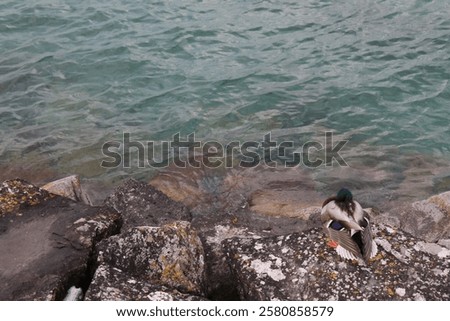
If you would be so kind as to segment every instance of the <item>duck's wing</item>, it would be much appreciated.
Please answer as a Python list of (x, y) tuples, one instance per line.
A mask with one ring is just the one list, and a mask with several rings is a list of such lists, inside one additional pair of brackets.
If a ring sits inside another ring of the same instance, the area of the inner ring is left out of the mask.
[(359, 257), (357, 257), (351, 252), (342, 247), (343, 246), (338, 245), (336, 248), (336, 251), (338, 255), (345, 259), (354, 260), (358, 260)]
[(354, 259), (355, 258), (361, 258), (360, 250), (357, 244), (351, 237), (349, 232), (345, 230), (336, 230), (331, 228), (327, 228), (327, 232), (331, 239), (339, 244), (337, 249), (338, 254), (344, 258)]
[(348, 230), (354, 230), (358, 231), (362, 229), (360, 225), (356, 223), (353, 219), (350, 219), (349, 215), (344, 211), (339, 208), (333, 200), (323, 207), (321, 213), (322, 221), (326, 224), (327, 221), (330, 220), (338, 221), (342, 225)]
[(361, 231), (361, 236), (363, 247), (363, 257), (366, 262), (377, 254), (377, 246), (373, 239), (373, 235), (372, 233), (371, 226), (368, 213), (364, 211), (364, 220), (365, 220), (367, 224), (363, 231)]

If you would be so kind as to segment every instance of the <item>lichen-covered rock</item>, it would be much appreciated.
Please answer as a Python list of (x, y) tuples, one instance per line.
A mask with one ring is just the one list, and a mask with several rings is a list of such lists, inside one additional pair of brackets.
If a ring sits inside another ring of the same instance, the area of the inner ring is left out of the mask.
[(92, 301), (143, 301), (147, 300), (154, 301), (194, 301), (205, 300), (204, 298), (189, 294), (182, 293), (172, 288), (152, 283), (141, 277), (135, 277), (118, 268), (105, 264), (101, 264), (97, 269), (93, 280), (85, 296), (85, 300)]
[[(119, 269), (129, 277), (133, 277), (155, 285), (162, 285), (188, 294), (200, 295), (204, 294), (204, 255), (202, 243), (196, 232), (188, 222), (179, 221), (159, 227), (153, 227), (145, 226), (133, 228), (127, 232), (112, 237), (102, 242), (99, 246), (99, 252), (98, 261), (101, 266), (108, 265), (113, 268)], [(99, 279), (106, 279), (102, 274), (104, 268), (97, 271), (94, 277), (93, 284), (100, 283)], [(92, 293), (91, 297), (101, 297), (99, 293)], [(107, 282), (114, 283), (114, 279)]]
[(52, 196), (46, 191), (21, 180), (3, 182), (0, 192), (0, 202), (3, 215), (0, 216), (0, 289), (0, 300), (46, 300), (63, 299), (68, 289), (73, 285), (82, 286), (86, 280), (95, 243), (105, 237), (118, 232), (120, 225), (120, 215), (108, 208), (94, 208), (56, 195)]
[(227, 225), (216, 225), (213, 231), (206, 231), (203, 235), (204, 239), (206, 270), (206, 275), (207, 279), (206, 286), (208, 297), (214, 300), (236, 300), (238, 296), (231, 272), (230, 268), (227, 263), (225, 254), (222, 247), (222, 242), (227, 239), (235, 237), (255, 239), (262, 238), (257, 234), (250, 231), (246, 228), (238, 227)]
[(411, 204), (407, 204), (386, 212), (374, 219), (379, 222), (389, 222), (389, 224), (397, 227), (411, 234), (428, 242), (435, 242), (441, 239), (450, 237), (450, 192), (445, 192), (431, 197), (426, 200), (418, 201)]
[(0, 186), (0, 217), (12, 212), (21, 215), (20, 210), (30, 206), (36, 205), (46, 201), (48, 199), (52, 197), (48, 192), (37, 187), (21, 179), (5, 180)]
[(82, 188), (79, 176), (77, 175), (72, 175), (67, 177), (54, 181), (48, 183), (42, 186), (41, 189), (45, 190), (53, 194), (72, 199), (72, 200), (76, 201), (80, 201), (88, 205), (93, 205), (89, 197)]
[(116, 189), (114, 193), (105, 200), (105, 205), (110, 207), (122, 214), (123, 220), (123, 230), (127, 231), (129, 228), (137, 226), (158, 226), (179, 220), (190, 221), (191, 217), (190, 211), (182, 204), (172, 200), (164, 194), (150, 185), (130, 179)]
[(325, 245), (326, 240), (322, 230), (318, 228), (302, 233), (295, 233), (283, 236), (264, 238), (256, 240), (236, 238), (225, 240), (223, 244), (242, 300), (420, 300), (450, 300), (450, 262), (448, 249), (420, 241), (404, 232), (377, 224), (374, 229), (379, 250), (378, 254), (366, 265), (340, 258), (334, 250)]
[(204, 244), (207, 281), (206, 289), (208, 298), (215, 300), (235, 300), (239, 298), (235, 285), (231, 276), (231, 272), (230, 268), (226, 262), (226, 257), (221, 244), (223, 240), (234, 237), (243, 238), (258, 238), (288, 233), (295, 231), (302, 231), (320, 224), (320, 211), (313, 207), (308, 208), (303, 211), (297, 211), (297, 213), (304, 213), (309, 219), (307, 220), (299, 219), (299, 217), (292, 218), (282, 212), (280, 216), (267, 216), (256, 213), (246, 207), (233, 210), (233, 207), (222, 209), (211, 209), (210, 215), (195, 215), (192, 221), (192, 225), (198, 230)]

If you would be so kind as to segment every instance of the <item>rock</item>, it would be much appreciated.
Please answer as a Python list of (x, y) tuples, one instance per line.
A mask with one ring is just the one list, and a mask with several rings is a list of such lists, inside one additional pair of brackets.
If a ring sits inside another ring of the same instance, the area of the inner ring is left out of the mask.
[(431, 254), (436, 255), (439, 257), (444, 258), (450, 256), (450, 250), (444, 247), (441, 247), (439, 244), (433, 243), (419, 242), (415, 245), (415, 249), (418, 250)]
[(314, 184), (308, 172), (297, 168), (273, 168), (263, 165), (253, 168), (231, 167), (209, 168), (204, 166), (205, 161), (198, 157), (201, 166), (183, 168), (172, 165), (159, 172), (149, 183), (173, 199), (181, 202), (190, 208), (195, 213), (205, 213), (210, 212), (212, 207), (216, 208), (223, 212), (234, 212), (242, 208), (248, 207), (256, 213), (272, 216), (299, 217), (298, 209), (320, 204), (323, 197), (317, 192)]
[(40, 204), (51, 198), (51, 196), (48, 192), (37, 187), (23, 180), (16, 179), (14, 180), (8, 180), (3, 182), (0, 187), (0, 217), (4, 216), (8, 213), (15, 212), (16, 215), (21, 215), (20, 210), (27, 208), (27, 207)]
[(158, 226), (179, 220), (190, 221), (191, 217), (190, 211), (182, 204), (172, 200), (164, 194), (150, 185), (130, 179), (116, 189), (114, 193), (105, 200), (105, 205), (112, 208), (121, 214), (123, 218), (123, 230), (127, 231), (129, 228), (137, 226)]
[(216, 225), (213, 231), (206, 231), (203, 235), (203, 242), (205, 250), (206, 276), (207, 276), (206, 289), (208, 297), (214, 300), (235, 300), (239, 298), (229, 265), (227, 264), (226, 257), (221, 245), (224, 240), (235, 237), (244, 238), (257, 239), (261, 237), (257, 234), (248, 230), (248, 228), (231, 226), (229, 225)]
[(182, 293), (174, 289), (162, 285), (158, 285), (148, 281), (144, 278), (132, 276), (122, 270), (107, 264), (101, 264), (96, 271), (94, 279), (86, 293), (85, 300), (92, 301), (142, 301), (146, 300), (155, 301), (195, 301), (206, 300), (202, 297)]
[(442, 246), (448, 248), (446, 249), (450, 249), (450, 239), (442, 239), (438, 241), (438, 244)]
[(202, 188), (202, 182), (197, 182), (196, 180), (189, 177), (183, 172), (177, 172), (174, 176), (167, 173), (160, 173), (150, 181), (150, 184), (175, 201), (180, 202), (191, 208), (194, 208), (200, 204), (211, 202), (207, 194)]
[(54, 195), (22, 180), (12, 180), (2, 183), (0, 190), (0, 264), (0, 300), (48, 300), (63, 299), (71, 285), (86, 286), (89, 281), (89, 273), (94, 245), (103, 238), (118, 232), (120, 225), (120, 215), (116, 212), (106, 208), (94, 208), (81, 203), (77, 203), (69, 199)]
[[(179, 193), (185, 205), (172, 200), (152, 186), (132, 180), (127, 181), (105, 200), (102, 207), (96, 208), (79, 202), (83, 194), (78, 177), (72, 176), (49, 184), (46, 191), (21, 180), (6, 181), (0, 187), (0, 300), (80, 299), (86, 290), (85, 300), (202, 300), (206, 298), (219, 300), (450, 300), (450, 234), (449, 230), (450, 192), (441, 194), (380, 214), (376, 208), (367, 209), (375, 219), (374, 230), (379, 252), (367, 265), (342, 259), (332, 249), (325, 246), (325, 238), (320, 227), (320, 207), (315, 206), (317, 198), (316, 192), (303, 194), (300, 201), (295, 198), (299, 191), (306, 187), (298, 175), (285, 182), (276, 175), (263, 187), (259, 188), (266, 178), (257, 170), (241, 171), (233, 170), (222, 172), (220, 179), (214, 172), (193, 173), (190, 182), (192, 189)], [(191, 200), (194, 208), (190, 210), (185, 206), (198, 190), (202, 195)], [(285, 171), (281, 177), (288, 179), (295, 172)], [(178, 192), (171, 184), (167, 185), (172, 193)], [(394, 227), (386, 226), (385, 222), (395, 222)], [(160, 175), (157, 181), (162, 187), (163, 179)], [(404, 232), (399, 228), (404, 228), (416, 236)], [(254, 175), (259, 177), (250, 184)]]
[(303, 230), (315, 226), (320, 209), (310, 205), (319, 204), (322, 198), (316, 190), (307, 172), (299, 169), (277, 169), (260, 166), (256, 168), (209, 168), (205, 166), (182, 168), (170, 166), (157, 174), (149, 183), (173, 199), (186, 205), (192, 212), (192, 226), (198, 230), (204, 245), (207, 280), (207, 297), (214, 300), (235, 300), (239, 297), (231, 278), (231, 271), (226, 263), (226, 257), (220, 244), (224, 237), (237, 233), (236, 236), (245, 238), (251, 235), (271, 235)]
[(82, 188), (79, 176), (77, 175), (72, 175), (46, 184), (40, 188), (54, 194), (64, 197), (69, 198), (75, 201), (80, 201), (88, 205), (93, 205), (89, 197)]
[(88, 196), (91, 206), (102, 206), (106, 198), (112, 194), (114, 190), (114, 186), (105, 182), (94, 179), (83, 179), (82, 184), (82, 189), (84, 194)]
[(381, 214), (375, 218), (375, 222), (386, 223), (396, 226), (409, 233), (428, 242), (436, 242), (440, 239), (445, 239), (450, 237), (450, 191), (430, 197), (426, 200), (418, 201), (411, 204), (407, 204)]
[(247, 209), (241, 209), (235, 212), (228, 214), (224, 213), (219, 210), (215, 211), (212, 209), (209, 215), (196, 215), (193, 217), (192, 224), (199, 232), (205, 249), (205, 259), (207, 275), (207, 297), (213, 300), (235, 300), (239, 297), (235, 286), (231, 278), (231, 271), (226, 263), (226, 256), (220, 243), (225, 239), (233, 237), (248, 238), (257, 238), (303, 230), (320, 225), (320, 220), (317, 213), (311, 216), (307, 221), (296, 218), (265, 216), (255, 213)]
[(257, 239), (226, 239), (223, 244), (231, 268), (242, 300), (417, 300), (421, 299), (432, 300), (450, 300), (450, 264), (449, 260), (427, 252), (416, 246), (421, 241), (404, 232), (380, 225), (374, 225), (374, 231), (379, 252), (367, 265), (361, 265), (357, 262), (342, 259), (330, 248), (325, 245), (326, 239), (321, 229), (315, 228), (305, 232)]
[[(98, 261), (99, 265), (88, 293), (87, 297), (94, 300), (110, 298), (119, 295), (113, 291), (109, 293), (104, 290), (109, 288), (121, 290), (123, 285), (129, 283), (129, 299), (143, 299), (152, 291), (162, 286), (169, 289), (175, 289), (179, 292), (194, 295), (204, 295), (205, 275), (204, 253), (202, 243), (195, 230), (191, 228), (190, 223), (179, 221), (159, 227), (153, 227), (145, 226), (133, 228), (127, 232), (112, 237), (102, 242), (99, 246), (99, 252)], [(136, 283), (145, 290), (143, 294), (134, 293)], [(134, 280), (130, 283), (127, 278)], [(118, 275), (117, 271), (122, 271)], [(126, 297), (124, 292), (122, 296)]]
[(295, 202), (293, 195), (288, 195), (293, 193), (287, 193), (281, 194), (280, 192), (276, 193), (271, 191), (256, 191), (251, 197), (249, 204), (252, 211), (272, 216), (294, 217), (299, 219), (308, 220), (311, 215), (320, 213), (322, 207), (316, 206), (305, 207), (307, 206), (303, 202)]

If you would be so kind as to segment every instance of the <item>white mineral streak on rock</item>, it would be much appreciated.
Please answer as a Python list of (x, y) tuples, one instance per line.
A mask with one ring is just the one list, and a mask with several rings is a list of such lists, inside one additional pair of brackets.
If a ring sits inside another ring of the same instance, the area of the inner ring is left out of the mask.
[(154, 291), (156, 292), (149, 293), (147, 296), (149, 300), (154, 301), (173, 301), (173, 297), (169, 294), (168, 293), (159, 291)]
[(208, 236), (207, 239), (208, 243), (219, 244), (224, 240), (227, 239), (235, 237), (241, 237), (244, 235), (248, 237), (256, 239), (260, 237), (251, 233), (250, 234), (246, 228), (237, 228), (228, 226), (218, 225), (216, 226), (215, 227), (215, 235), (213, 236)]
[(256, 249), (254, 250), (259, 250), (263, 249), (263, 244), (259, 243), (256, 243), (254, 247)]
[(450, 270), (448, 269), (444, 269), (444, 270), (436, 268), (431, 271), (436, 275), (444, 277), (448, 275)]
[(394, 234), (395, 232), (395, 230), (391, 228), (386, 226), (385, 229), (389, 234)]
[(396, 291), (396, 294), (400, 296), (401, 297), (402, 297), (406, 294), (406, 290), (403, 288), (396, 288), (395, 293)]
[(413, 296), (415, 301), (426, 301), (425, 297), (419, 293), (415, 293)]
[(407, 258), (409, 255), (408, 251), (403, 254), (393, 249), (391, 244), (386, 240), (381, 238), (375, 238), (375, 243), (379, 245), (387, 252), (392, 254), (393, 255), (400, 261), (407, 264), (408, 263), (408, 259)]
[(81, 232), (85, 232), (89, 231), (90, 227), (88, 224), (86, 224), (81, 226), (80, 226), (76, 228), (76, 231)]
[(442, 239), (438, 241), (438, 244), (449, 249), (450, 249), (450, 239)]
[(86, 222), (86, 219), (85, 218), (81, 218), (79, 219), (73, 223), (74, 225), (84, 223)]
[(387, 252), (391, 252), (392, 248), (391, 244), (386, 240), (385, 239), (377, 238), (376, 237), (375, 242), (382, 247)]
[(425, 252), (429, 254), (436, 255), (440, 258), (445, 258), (449, 256), (450, 256), (450, 250), (439, 245), (435, 243), (428, 243), (421, 241), (414, 246), (414, 250)]
[[(286, 277), (283, 273), (281, 269), (282, 268), (272, 268), (272, 265), (274, 265), (274, 262), (270, 261), (266, 261), (264, 262), (259, 259), (258, 259), (251, 261), (250, 267), (254, 269), (258, 275), (266, 275), (272, 278), (273, 280), (278, 281), (284, 280)], [(275, 265), (279, 267), (280, 265), (281, 259), (277, 258), (279, 259), (279, 262), (277, 259)]]
[(450, 250), (446, 249), (443, 249), (442, 251), (438, 253), (438, 257), (442, 258), (446, 258), (446, 257), (450, 256)]
[(300, 274), (301, 277), (302, 275), (302, 277), (307, 274), (308, 271), (307, 270), (303, 268), (299, 268), (298, 270)]

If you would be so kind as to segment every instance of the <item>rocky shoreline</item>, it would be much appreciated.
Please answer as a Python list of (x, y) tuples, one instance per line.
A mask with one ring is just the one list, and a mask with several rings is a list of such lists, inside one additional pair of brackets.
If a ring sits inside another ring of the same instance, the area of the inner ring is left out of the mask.
[(0, 187), (0, 281), (3, 285), (0, 289), (0, 300), (61, 300), (67, 298), (92, 300), (450, 300), (450, 192), (435, 195), (426, 200), (401, 205), (380, 213), (377, 209), (370, 209), (379, 251), (367, 266), (341, 259), (327, 246), (319, 221), (320, 208), (313, 206), (286, 209), (296, 214), (283, 216), (281, 207), (279, 216), (260, 213), (248, 200), (236, 198), (227, 210), (221, 210), (206, 201), (201, 204), (202, 211), (194, 211), (191, 207), (171, 198), (153, 186), (133, 180), (126, 181), (98, 206), (93, 206), (89, 196), (83, 189), (78, 177), (72, 176), (44, 185), (40, 188), (20, 179), (4, 181)]

